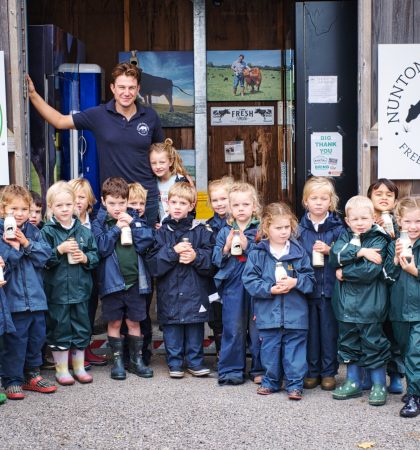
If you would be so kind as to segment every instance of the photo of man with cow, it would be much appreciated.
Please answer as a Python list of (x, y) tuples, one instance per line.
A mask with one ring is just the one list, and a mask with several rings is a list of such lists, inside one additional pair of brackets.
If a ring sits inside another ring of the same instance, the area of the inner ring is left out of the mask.
[(243, 51), (207, 51), (207, 101), (270, 101), (281, 100), (281, 78), (280, 74), (281, 62), (281, 50), (249, 50)]

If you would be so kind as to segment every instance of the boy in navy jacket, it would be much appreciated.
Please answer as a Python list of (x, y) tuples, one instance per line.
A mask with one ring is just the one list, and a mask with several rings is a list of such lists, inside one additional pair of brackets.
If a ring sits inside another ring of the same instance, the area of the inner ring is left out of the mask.
[(5, 278), (7, 282), (4, 288), (16, 332), (3, 335), (4, 343), (2, 384), (9, 399), (18, 400), (25, 397), (22, 389), (45, 393), (51, 393), (56, 391), (56, 387), (41, 377), (39, 368), (42, 363), (41, 349), (45, 341), (46, 326), (45, 321), (45, 312), (47, 308), (47, 300), (43, 289), (42, 270), (52, 251), (48, 244), (43, 240), (38, 229), (28, 222), (32, 197), (26, 188), (16, 185), (9, 185), (3, 189), (1, 199), (1, 208), (3, 215), (13, 215), (17, 226), (14, 232), (14, 238), (7, 238), (4, 233), (4, 220), (0, 221), (0, 233), (3, 238), (0, 242), (0, 252), (5, 262)]
[(210, 371), (203, 365), (203, 350), (204, 324), (208, 319), (209, 302), (208, 297), (208, 279), (212, 274), (213, 270), (211, 259), (214, 240), (212, 233), (205, 225), (194, 225), (190, 214), (193, 209), (196, 196), (195, 190), (189, 183), (181, 182), (172, 186), (168, 193), (169, 216), (164, 219), (161, 228), (157, 231), (155, 245), (147, 257), (152, 275), (157, 277), (157, 293), (158, 319), (163, 329), (163, 334), (166, 351), (170, 378), (180, 378), (184, 376), (183, 364), (185, 358), (187, 365), (187, 371), (194, 376), (203, 376), (208, 375)]
[[(122, 380), (126, 378), (123, 358), (123, 339), (120, 332), (123, 319), (129, 331), (127, 337), (130, 357), (128, 370), (140, 377), (149, 378), (153, 376), (153, 370), (145, 366), (141, 357), (140, 321), (146, 319), (146, 294), (151, 293), (151, 280), (143, 261), (143, 256), (153, 242), (153, 230), (140, 218), (134, 209), (127, 209), (129, 190), (127, 182), (119, 177), (110, 177), (102, 184), (102, 204), (92, 225), (92, 230), (97, 242), (100, 261), (98, 277), (99, 281), (99, 292), (102, 302), (103, 319), (108, 322), (108, 342), (113, 352), (113, 366), (111, 370), (111, 379)], [(132, 238), (132, 244), (126, 245), (120, 238), (125, 227), (130, 229)]]

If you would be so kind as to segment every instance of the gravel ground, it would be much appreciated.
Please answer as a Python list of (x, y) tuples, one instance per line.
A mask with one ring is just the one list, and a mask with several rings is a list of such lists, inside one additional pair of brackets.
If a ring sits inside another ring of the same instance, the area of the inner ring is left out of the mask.
[[(93, 368), (94, 384), (62, 387), (54, 394), (50, 395), (29, 392), (23, 401), (9, 401), (0, 407), (0, 449), (137, 449), (235, 449), (244, 448), (267, 449), (355, 449), (358, 444), (372, 442), (375, 449), (420, 449), (420, 417), (413, 419), (402, 419), (397, 415), (401, 407), (400, 396), (392, 395), (384, 407), (370, 407), (367, 402), (367, 392), (362, 398), (345, 401), (333, 401), (330, 393), (317, 389), (306, 392), (303, 400), (299, 402), (289, 401), (284, 392), (266, 396), (257, 396), (256, 385), (250, 382), (238, 387), (218, 387), (216, 377), (200, 379), (186, 375), (184, 379), (174, 380), (168, 377), (164, 357), (155, 354), (152, 364), (156, 376), (151, 379), (141, 379), (129, 373), (126, 381), (114, 381), (109, 378), (109, 367)], [(53, 372), (49, 371), (46, 376), (53, 378)], [(344, 379), (341, 369), (339, 381)], [(209, 365), (214, 358), (208, 357)]]

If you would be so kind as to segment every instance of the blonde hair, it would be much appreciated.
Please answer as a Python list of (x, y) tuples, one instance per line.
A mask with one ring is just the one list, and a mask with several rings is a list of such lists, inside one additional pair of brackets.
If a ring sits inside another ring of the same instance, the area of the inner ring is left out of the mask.
[(273, 222), (276, 218), (281, 217), (287, 218), (290, 220), (291, 230), (291, 234), (293, 237), (297, 237), (298, 225), (298, 221), (295, 215), (287, 204), (282, 202), (272, 203), (266, 206), (263, 210), (260, 228), (261, 230), (261, 236), (264, 240), (268, 238), (268, 228)]
[(129, 191), (128, 200), (135, 198), (140, 200), (146, 202), (147, 196), (147, 191), (139, 182), (128, 183)]
[[(257, 192), (254, 186), (248, 183), (244, 182), (237, 181), (232, 184), (229, 190), (229, 203), (231, 203), (231, 197), (236, 193), (249, 193), (251, 197), (255, 207), (255, 211), (253, 213), (253, 217), (260, 218), (261, 214), (261, 206)], [(228, 220), (231, 225), (235, 219), (235, 218), (232, 217)]]
[(374, 215), (374, 207), (372, 201), (367, 197), (359, 195), (350, 198), (347, 202), (345, 206), (345, 213), (347, 217), (349, 215), (349, 211), (353, 209), (357, 209), (368, 208), (371, 213), (373, 217)]
[(173, 140), (167, 137), (163, 143), (156, 143), (152, 144), (149, 151), (149, 156), (152, 152), (161, 153), (166, 153), (170, 164), (170, 175), (179, 174), (185, 177), (189, 177), (189, 175), (183, 164), (181, 157), (173, 145)]
[(339, 198), (335, 191), (334, 181), (331, 178), (319, 176), (315, 176), (310, 178), (306, 181), (303, 189), (302, 200), (302, 204), (305, 209), (307, 209), (307, 201), (312, 192), (321, 189), (327, 189), (330, 197), (330, 201), (329, 212), (338, 212), (338, 208)]
[[(47, 211), (47, 218), (50, 219), (52, 215), (51, 207), (57, 195), (65, 193), (71, 195), (74, 206), (76, 209), (75, 203), (76, 195), (74, 190), (71, 185), (67, 182), (63, 181), (58, 181), (51, 186), (48, 190), (46, 195)], [(77, 213), (74, 208), (73, 214)]]
[(194, 187), (192, 186), (187, 182), (176, 182), (169, 190), (168, 195), (168, 199), (169, 201), (172, 196), (177, 196), (186, 200), (193, 205), (195, 204), (196, 195), (196, 191)]
[(5, 207), (11, 203), (16, 197), (20, 198), (30, 206), (32, 202), (32, 197), (28, 189), (22, 186), (15, 184), (11, 184), (6, 186), (1, 190), (0, 199), (0, 206), (1, 212), (4, 217), (5, 213)]
[(227, 194), (229, 194), (230, 189), (233, 184), (234, 184), (234, 180), (232, 177), (228, 176), (224, 176), (224, 177), (209, 182), (208, 187), (208, 196), (207, 205), (210, 209), (211, 207), (211, 198), (212, 192), (213, 192), (218, 189), (222, 189), (226, 190)]
[(400, 225), (400, 222), (403, 217), (407, 212), (415, 210), (420, 210), (420, 197), (416, 196), (417, 197), (405, 197), (398, 201), (398, 202), (395, 209), (395, 215), (398, 222)]
[(89, 213), (93, 210), (93, 206), (94, 206), (97, 200), (96, 199), (92, 188), (91, 185), (87, 179), (83, 178), (79, 178), (75, 179), (72, 179), (67, 182), (71, 186), (75, 193), (80, 190), (83, 190), (86, 194), (88, 202), (88, 207), (87, 212)]

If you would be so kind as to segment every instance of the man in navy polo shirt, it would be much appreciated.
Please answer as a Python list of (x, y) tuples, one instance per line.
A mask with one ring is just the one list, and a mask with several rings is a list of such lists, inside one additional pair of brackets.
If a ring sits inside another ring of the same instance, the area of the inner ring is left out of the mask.
[(158, 214), (158, 194), (157, 183), (150, 166), (149, 157), (149, 148), (152, 143), (164, 141), (164, 137), (159, 117), (153, 109), (141, 105), (137, 100), (140, 87), (141, 73), (137, 66), (123, 62), (113, 69), (110, 87), (114, 97), (111, 101), (72, 115), (64, 115), (47, 104), (36, 91), (31, 79), (27, 76), (28, 86), (28, 95), (34, 107), (45, 120), (57, 129), (83, 129), (92, 131), (96, 137), (99, 164), (100, 184), (106, 179), (111, 176), (124, 178), (128, 182), (140, 182), (148, 192), (146, 209), (145, 214), (151, 226), (155, 225)]

